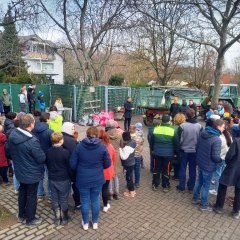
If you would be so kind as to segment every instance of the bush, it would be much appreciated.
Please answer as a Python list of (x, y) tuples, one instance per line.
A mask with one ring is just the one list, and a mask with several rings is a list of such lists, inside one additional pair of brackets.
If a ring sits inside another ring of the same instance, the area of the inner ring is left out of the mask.
[(116, 86), (121, 86), (124, 82), (124, 76), (121, 74), (114, 74), (116, 75), (112, 75), (109, 80), (108, 83), (109, 85)]
[(149, 87), (147, 83), (145, 82), (131, 82), (130, 85), (132, 87)]
[(0, 72), (0, 83), (5, 83), (6, 81), (6, 76), (5, 72), (1, 71)]

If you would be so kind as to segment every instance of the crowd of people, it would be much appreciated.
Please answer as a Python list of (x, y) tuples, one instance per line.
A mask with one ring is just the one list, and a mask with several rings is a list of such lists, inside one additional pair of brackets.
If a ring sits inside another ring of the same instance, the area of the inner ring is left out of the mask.
[[(109, 200), (120, 200), (120, 186), (126, 184), (127, 188), (122, 195), (127, 198), (133, 198), (137, 196), (137, 190), (141, 185), (141, 168), (144, 168), (142, 152), (145, 140), (142, 123), (131, 124), (132, 112), (132, 100), (129, 96), (124, 104), (125, 110), (124, 131), (120, 128), (117, 122), (113, 120), (108, 121), (105, 128), (91, 126), (87, 129), (85, 137), (80, 141), (78, 133), (74, 124), (70, 122), (65, 122), (57, 105), (50, 106), (49, 112), (41, 111), (35, 112), (35, 104), (29, 101), (29, 112), (33, 111), (34, 115), (26, 113), (26, 108), (20, 98), (20, 113), (6, 112), (4, 124), (0, 125), (0, 174), (5, 185), (9, 185), (8, 172), (9, 167), (13, 167), (13, 181), (14, 189), (18, 197), (18, 222), (23, 223), (30, 227), (42, 224), (42, 219), (36, 217), (37, 202), (47, 197), (51, 205), (54, 215), (54, 224), (59, 225), (66, 225), (71, 219), (69, 212), (69, 195), (72, 194), (75, 210), (81, 211), (83, 229), (88, 230), (90, 221), (89, 217), (90, 205), (92, 214), (91, 220), (93, 229), (98, 229), (98, 222), (101, 205), (101, 194), (103, 203), (102, 211), (106, 213), (111, 208)], [(188, 191), (193, 194), (192, 203), (199, 205), (201, 211), (214, 211), (220, 215), (225, 201), (227, 186), (235, 186), (235, 197), (230, 197), (230, 202), (233, 206), (233, 217), (237, 219), (240, 217), (240, 148), (240, 126), (238, 116), (226, 117), (215, 112), (207, 117), (205, 128), (198, 122), (196, 104), (191, 100), (188, 106), (185, 100), (180, 108), (176, 96), (168, 114), (164, 114), (159, 122), (155, 122), (148, 129), (148, 140), (150, 152), (149, 161), (152, 174), (152, 187), (153, 191), (159, 190), (161, 184), (163, 192), (171, 191), (171, 180), (178, 181), (177, 191), (182, 192)], [(212, 207), (208, 201), (209, 194), (217, 195), (216, 203)], [(126, 183), (120, 183), (121, 174), (125, 175)], [(171, 169), (175, 175), (170, 176)], [(211, 190), (211, 182), (215, 182)], [(25, 86), (20, 91), (25, 92)], [(187, 177), (187, 168), (189, 172)]]

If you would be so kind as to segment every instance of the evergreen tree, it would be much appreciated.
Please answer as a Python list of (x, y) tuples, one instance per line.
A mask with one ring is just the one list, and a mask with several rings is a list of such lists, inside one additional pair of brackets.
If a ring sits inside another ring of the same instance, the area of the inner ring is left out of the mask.
[(17, 32), (15, 24), (12, 17), (10, 9), (9, 9), (5, 17), (3, 22), (4, 30), (1, 36), (0, 37), (0, 70), (4, 71), (7, 75), (15, 76), (23, 69), (24, 65), (24, 64), (21, 58), (21, 51)]

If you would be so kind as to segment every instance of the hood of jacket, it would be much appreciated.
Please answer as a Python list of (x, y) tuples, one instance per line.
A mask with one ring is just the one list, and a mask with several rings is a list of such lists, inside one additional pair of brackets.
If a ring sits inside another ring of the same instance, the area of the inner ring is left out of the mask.
[(51, 111), (50, 114), (50, 118), (51, 120), (55, 120), (59, 115), (60, 114), (56, 111)]
[(193, 123), (193, 124), (198, 123), (197, 119), (194, 118), (190, 118), (186, 120), (186, 122)]
[(34, 132), (39, 133), (40, 133), (47, 130), (48, 128), (49, 130), (49, 127), (47, 123), (43, 122), (37, 122), (34, 128)]
[(107, 132), (109, 136), (109, 137), (111, 140), (115, 140), (118, 139), (120, 134), (119, 133), (116, 128), (113, 128), (107, 131)]
[(211, 127), (206, 127), (205, 130), (202, 131), (201, 137), (205, 139), (211, 138), (216, 136), (220, 136), (221, 134), (222, 133), (218, 130)]
[(6, 118), (4, 122), (4, 124), (7, 128), (8, 127), (12, 125), (14, 128), (14, 124), (13, 120)]
[(23, 143), (27, 141), (33, 137), (33, 135), (29, 132), (20, 128), (18, 128), (12, 132), (9, 138), (12, 143), (16, 145)]
[(88, 138), (84, 138), (81, 142), (83, 146), (87, 149), (94, 149), (98, 147), (98, 146), (101, 142), (102, 141), (98, 138), (90, 138), (86, 137)]

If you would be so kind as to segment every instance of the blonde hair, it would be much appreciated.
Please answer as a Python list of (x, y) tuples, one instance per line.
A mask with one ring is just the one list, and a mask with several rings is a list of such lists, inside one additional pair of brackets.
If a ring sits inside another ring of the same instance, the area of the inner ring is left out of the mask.
[(129, 132), (132, 134), (136, 132), (136, 126), (135, 125), (131, 125), (129, 129)]
[(51, 139), (53, 144), (58, 144), (63, 138), (63, 134), (61, 133), (54, 132), (53, 134), (52, 132)]
[(180, 125), (185, 122), (186, 122), (186, 118), (184, 114), (180, 113), (179, 113), (175, 115), (174, 120), (174, 125)]
[(88, 128), (86, 132), (87, 137), (90, 138), (97, 138), (99, 134), (97, 133), (99, 133), (97, 127), (93, 126), (92, 126)]

